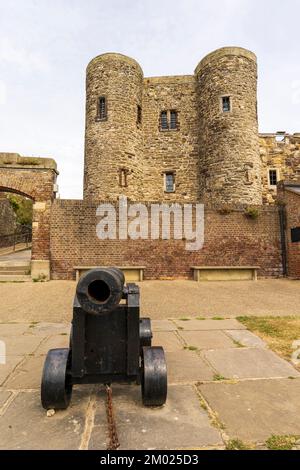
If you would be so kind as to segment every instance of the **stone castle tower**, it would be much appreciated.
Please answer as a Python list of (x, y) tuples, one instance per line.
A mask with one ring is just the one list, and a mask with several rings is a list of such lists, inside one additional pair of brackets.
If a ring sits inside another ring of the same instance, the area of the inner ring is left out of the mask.
[(240, 48), (227, 47), (218, 50), (205, 57), (196, 68), (194, 75), (143, 78), (143, 71), (136, 61), (120, 54), (110, 53), (101, 55), (93, 59), (87, 67), (86, 94), (86, 126), (85, 149), (84, 198), (98, 200), (116, 199), (123, 193), (133, 200), (184, 202), (204, 201), (213, 204), (231, 203), (262, 204), (261, 167), (257, 114), (257, 69), (256, 56), (250, 51)]

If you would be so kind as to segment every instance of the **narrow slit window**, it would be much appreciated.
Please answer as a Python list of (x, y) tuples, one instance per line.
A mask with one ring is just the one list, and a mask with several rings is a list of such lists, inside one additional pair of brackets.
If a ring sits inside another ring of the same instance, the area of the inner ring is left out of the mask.
[(162, 111), (160, 117), (160, 125), (162, 130), (167, 130), (169, 129), (168, 120), (167, 111)]
[(120, 168), (119, 179), (119, 186), (122, 187), (127, 187), (128, 185), (127, 177), (128, 173), (128, 170), (123, 168), (121, 170)]
[(224, 96), (226, 97), (222, 97), (222, 111), (225, 112), (230, 112), (231, 110), (231, 101), (229, 96)]
[(278, 181), (277, 175), (277, 171), (275, 170), (269, 170), (269, 182), (270, 186), (276, 186)]
[(140, 105), (137, 105), (137, 123), (139, 126), (142, 122), (142, 109)]
[(175, 182), (174, 173), (169, 172), (171, 173), (165, 173), (165, 192), (166, 192), (170, 193), (175, 191)]
[(102, 120), (106, 119), (107, 117), (107, 113), (106, 98), (102, 96), (98, 98), (98, 104), (97, 115), (97, 119)]
[(177, 112), (178, 111), (172, 110), (170, 112), (170, 129), (177, 129), (178, 125)]

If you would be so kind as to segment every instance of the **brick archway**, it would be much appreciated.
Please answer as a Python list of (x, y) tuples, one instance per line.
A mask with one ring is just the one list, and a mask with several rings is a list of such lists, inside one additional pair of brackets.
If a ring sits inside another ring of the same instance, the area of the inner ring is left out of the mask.
[(0, 191), (11, 192), (33, 199), (32, 247), (31, 272), (32, 278), (45, 278), (49, 279), (50, 275), (50, 216), (52, 203), (55, 198), (56, 186), (56, 179), (58, 174), (56, 164), (54, 159), (29, 157), (21, 157), (20, 155), (11, 153), (0, 153)]

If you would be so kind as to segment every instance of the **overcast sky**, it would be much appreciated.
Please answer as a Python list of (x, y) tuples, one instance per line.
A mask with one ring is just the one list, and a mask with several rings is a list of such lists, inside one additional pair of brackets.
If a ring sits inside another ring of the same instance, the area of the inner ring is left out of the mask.
[(202, 57), (217, 48), (225, 46), (241, 46), (253, 51), (258, 55), (259, 73), (259, 124), (261, 133), (282, 130), (290, 132), (300, 132), (300, 26), (300, 0), (180, 0), (0, 0), (0, 152), (17, 152), (21, 154), (56, 158), (60, 174), (59, 179), (60, 195), (64, 198), (82, 198), (85, 82), (85, 68), (91, 58), (105, 52), (120, 52), (136, 59), (142, 66), (145, 76), (191, 74)]

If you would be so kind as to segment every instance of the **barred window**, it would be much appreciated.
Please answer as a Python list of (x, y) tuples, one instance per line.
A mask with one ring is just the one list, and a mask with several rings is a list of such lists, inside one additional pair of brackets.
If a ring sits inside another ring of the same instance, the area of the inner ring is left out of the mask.
[(271, 170), (269, 170), (269, 185), (272, 186), (276, 186), (278, 181), (277, 180), (277, 170), (275, 169)]
[(175, 190), (175, 176), (173, 172), (167, 172), (169, 173), (165, 173), (165, 192), (169, 192), (168, 193), (176, 191)]
[(106, 98), (103, 96), (102, 96), (98, 98), (97, 115), (97, 119), (100, 120), (105, 120), (107, 117), (107, 111)]
[(229, 96), (226, 96), (222, 97), (222, 108), (223, 112), (230, 112), (231, 110), (231, 101)]
[(167, 111), (162, 111), (160, 117), (160, 126), (162, 130), (167, 130), (169, 129), (168, 120)]
[(170, 113), (170, 129), (177, 129), (177, 111), (173, 110), (171, 110)]

